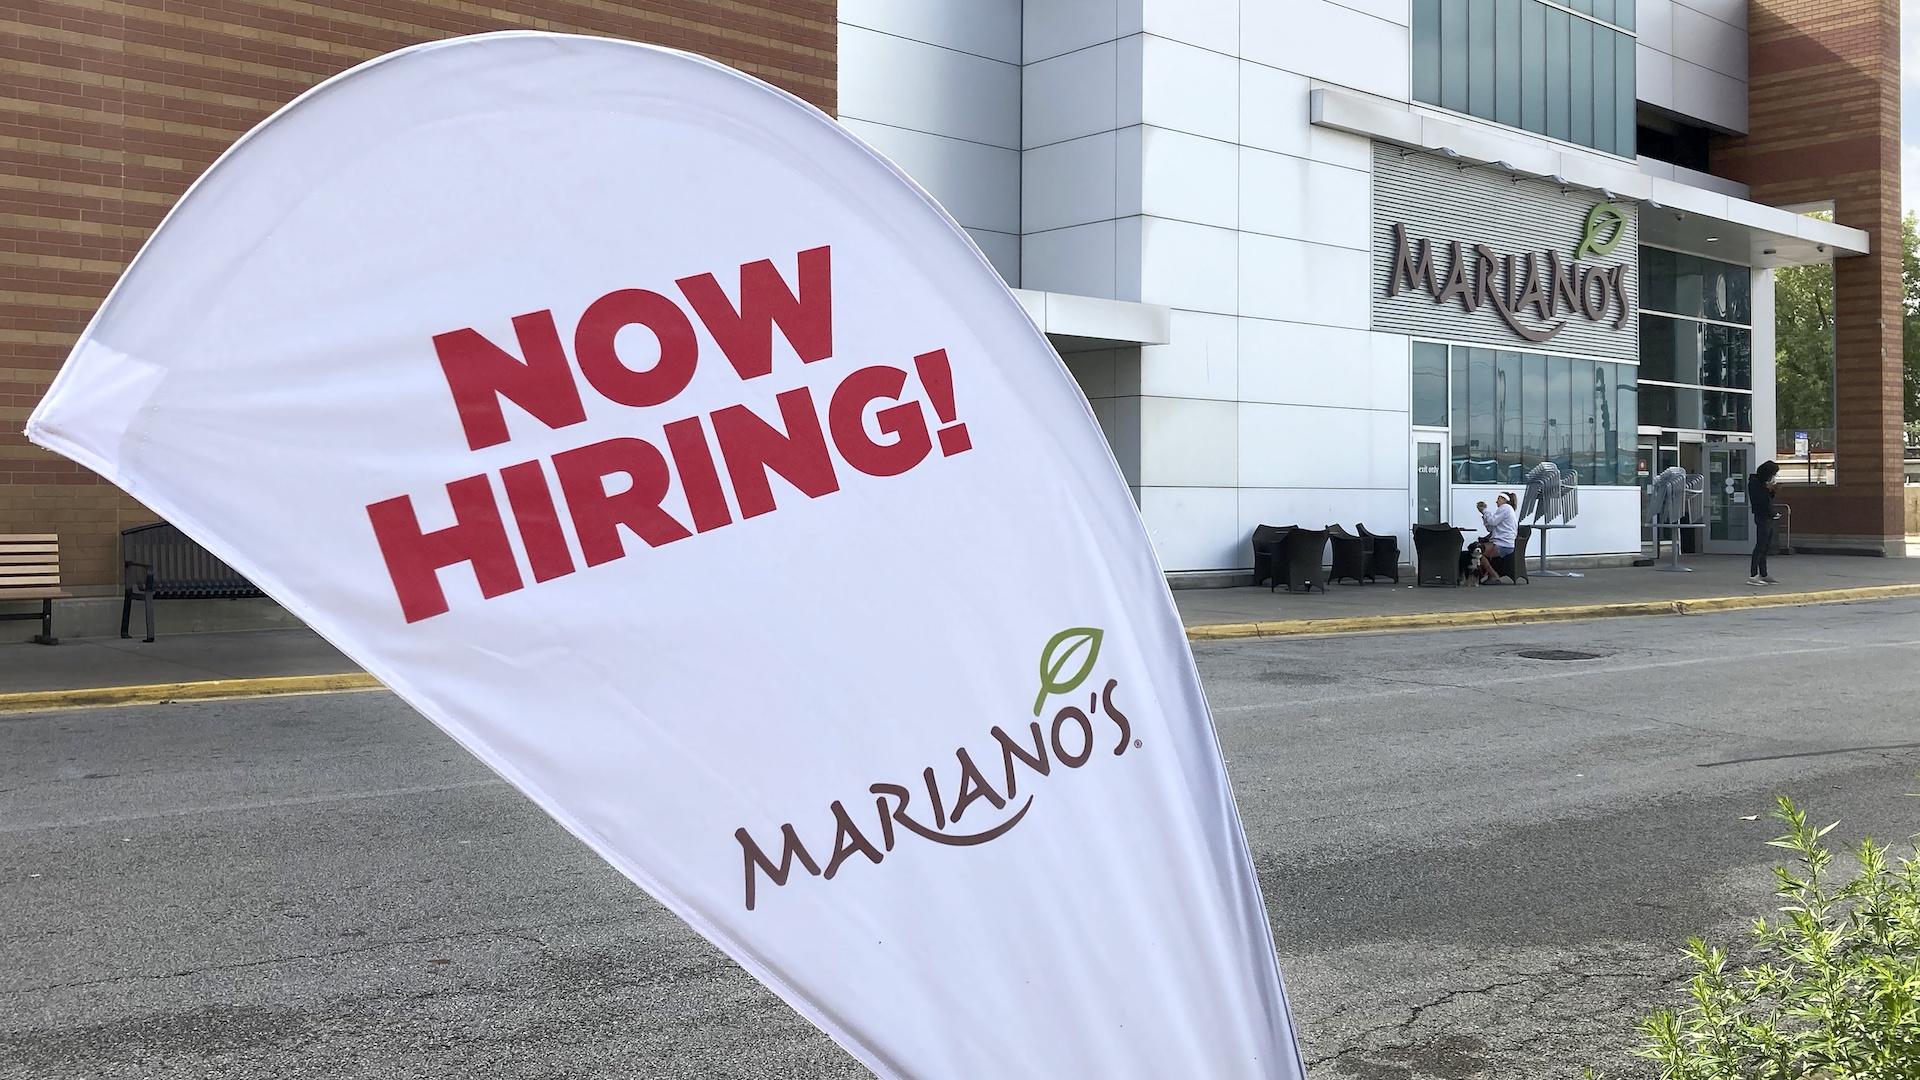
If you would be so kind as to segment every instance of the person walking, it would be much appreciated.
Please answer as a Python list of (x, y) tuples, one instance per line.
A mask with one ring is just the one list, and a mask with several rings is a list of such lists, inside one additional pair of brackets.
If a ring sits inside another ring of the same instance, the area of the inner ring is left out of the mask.
[(1774, 502), (1774, 491), (1779, 467), (1775, 461), (1770, 460), (1762, 463), (1749, 480), (1747, 487), (1747, 497), (1754, 523), (1755, 544), (1750, 561), (1749, 585), (1759, 586), (1779, 584), (1768, 572), (1767, 555), (1773, 539), (1777, 514)]

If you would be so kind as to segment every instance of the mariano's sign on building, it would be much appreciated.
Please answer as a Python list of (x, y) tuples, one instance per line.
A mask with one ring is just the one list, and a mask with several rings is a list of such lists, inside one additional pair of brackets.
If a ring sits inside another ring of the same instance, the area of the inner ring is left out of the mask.
[(1545, 181), (1521, 180), (1418, 153), (1375, 146), (1372, 313), (1374, 330), (1493, 346), (1540, 346), (1599, 359), (1638, 360), (1637, 283), (1638, 220), (1634, 206), (1598, 200)]

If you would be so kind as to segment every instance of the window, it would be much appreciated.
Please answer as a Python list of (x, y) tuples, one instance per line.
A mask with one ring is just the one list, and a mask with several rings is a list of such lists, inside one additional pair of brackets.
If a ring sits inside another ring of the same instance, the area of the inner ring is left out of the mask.
[(1684, 384), (1700, 384), (1702, 351), (1700, 323), (1654, 314), (1642, 314), (1640, 318), (1641, 330), (1641, 377), (1646, 380)]
[(1703, 427), (1708, 430), (1726, 432), (1752, 432), (1752, 397), (1748, 394), (1717, 392), (1703, 392)]
[(1641, 422), (1651, 426), (1695, 430), (1704, 429), (1702, 391), (1696, 388), (1664, 386), (1650, 383), (1641, 383), (1640, 391), (1642, 405)]
[(1558, 9), (1547, 9), (1546, 14), (1546, 71), (1545, 82), (1546, 104), (1546, 134), (1553, 138), (1564, 140), (1570, 139), (1569, 58), (1569, 39), (1572, 17)]
[(1450, 382), (1451, 407), (1449, 420), (1452, 436), (1451, 460), (1455, 463), (1456, 480), (1462, 475), (1459, 471), (1470, 456), (1468, 441), (1469, 405), (1469, 382), (1466, 370), (1468, 349), (1451, 349)]
[(1572, 96), (1570, 104), (1571, 127), (1569, 139), (1576, 144), (1600, 148), (1594, 137), (1594, 52), (1595, 23), (1582, 19), (1571, 19), (1570, 24), (1570, 69), (1569, 80)]
[(1444, 427), (1448, 424), (1447, 371), (1447, 346), (1416, 341), (1412, 347), (1412, 424), (1416, 426)]
[[(1614, 49), (1615, 71), (1613, 86), (1613, 107), (1615, 114), (1615, 137), (1614, 152), (1626, 156), (1634, 156), (1637, 152), (1635, 142), (1637, 130), (1636, 115), (1636, 55), (1635, 40), (1614, 34)], [(1622, 0), (1623, 5), (1631, 0)]]
[(1701, 336), (1702, 342), (1699, 381), (1706, 386), (1750, 390), (1752, 386), (1751, 363), (1751, 331), (1747, 328), (1702, 323)]
[(1622, 485), (1637, 485), (1636, 461), (1629, 449), (1634, 443), (1639, 421), (1639, 395), (1637, 382), (1632, 371), (1623, 366), (1616, 369), (1616, 381), (1613, 388), (1615, 419), (1615, 449), (1616, 483)]
[(1497, 0), (1495, 15), (1495, 118), (1498, 123), (1513, 127), (1520, 126), (1521, 99), (1520, 78), (1520, 0)]
[[(1541, 5), (1520, 0), (1519, 13), (1521, 22), (1519, 56), (1521, 85), (1520, 92), (1521, 97), (1519, 126), (1527, 131), (1545, 132), (1545, 97), (1546, 65), (1545, 8)], [(1416, 100), (1432, 100), (1423, 96), (1416, 90)], [(1415, 68), (1419, 70), (1420, 62), (1416, 57)]]
[(1548, 374), (1548, 441), (1545, 459), (1553, 461), (1564, 471), (1572, 467), (1571, 455), (1572, 443), (1570, 434), (1572, 427), (1571, 361), (1568, 357), (1548, 356), (1544, 361)]
[(1641, 314), (1640, 419), (1651, 426), (1691, 430), (1746, 433), (1752, 430), (1752, 391), (1751, 268), (1696, 255), (1653, 248), (1641, 248)]
[(1455, 354), (1466, 352), (1469, 387), (1469, 482), (1498, 482), (1497, 451), (1495, 424), (1496, 410), (1496, 367), (1494, 350), (1482, 348), (1456, 349)]
[(1451, 429), (1453, 483), (1517, 485), (1542, 461), (1553, 461), (1563, 470), (1576, 470), (1581, 482), (1590, 485), (1633, 485), (1640, 404), (1635, 365), (1518, 352), (1417, 342), (1413, 346), (1415, 424), (1422, 426), (1448, 425)]
[(1498, 473), (1502, 478), (1524, 473), (1524, 452), (1522, 364), (1521, 353), (1499, 352), (1497, 358), (1494, 393), (1495, 415), (1494, 456), (1498, 463)]
[[(1494, 0), (1466, 0), (1469, 26), (1467, 62), (1469, 88), (1467, 113), (1491, 119), (1496, 116), (1496, 104), (1494, 91), (1496, 62), (1494, 15)], [(1463, 6), (1456, 0), (1455, 7)]]
[(1459, 112), (1468, 112), (1468, 74), (1470, 66), (1469, 33), (1469, 13), (1467, 5), (1459, 0), (1444, 0), (1435, 10), (1445, 14), (1439, 18), (1440, 62), (1440, 100), (1431, 103)]
[[(1600, 404), (1599, 395), (1604, 376), (1598, 377), (1594, 360), (1573, 359), (1570, 387), (1572, 397), (1570, 414), (1572, 450), (1569, 455), (1574, 469), (1583, 477), (1595, 477), (1596, 452), (1599, 441)], [(1613, 471), (1609, 464), (1608, 473)]]
[(1641, 306), (1645, 309), (1689, 318), (1704, 319), (1751, 325), (1751, 272), (1748, 267), (1684, 253), (1655, 248), (1643, 248), (1641, 252)]
[(1600, 150), (1615, 152), (1616, 133), (1614, 84), (1616, 71), (1613, 55), (1615, 38), (1625, 41), (1627, 48), (1632, 48), (1632, 41), (1622, 35), (1600, 32), (1593, 35), (1593, 125), (1594, 137), (1591, 144)]
[(1414, 0), (1412, 48), (1414, 76), (1414, 96), (1416, 100), (1434, 103), (1441, 101), (1441, 51), (1439, 17), (1440, 0)]
[(1635, 156), (1637, 124), (1632, 0), (1580, 0), (1569, 7), (1533, 0), (1414, 0), (1412, 7), (1413, 96), (1418, 101), (1623, 156)]
[(1522, 432), (1521, 455), (1524, 462), (1539, 462), (1547, 457), (1547, 371), (1544, 363), (1535, 362), (1522, 364)]

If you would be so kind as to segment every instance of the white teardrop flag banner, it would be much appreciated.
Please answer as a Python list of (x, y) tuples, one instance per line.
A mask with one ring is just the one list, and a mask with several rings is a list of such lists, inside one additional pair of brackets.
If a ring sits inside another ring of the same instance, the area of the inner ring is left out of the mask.
[(29, 437), (109, 478), (256, 582), (881, 1075), (908, 1077), (1299, 1077), (1302, 1072), (1263, 907), (1189, 649), (1146, 534), (1087, 403), (1053, 350), (959, 227), (894, 167), (811, 106), (719, 64), (630, 42), (509, 32), (423, 45), (369, 62), (315, 87), (241, 139), (183, 197), (119, 282), (29, 421)]

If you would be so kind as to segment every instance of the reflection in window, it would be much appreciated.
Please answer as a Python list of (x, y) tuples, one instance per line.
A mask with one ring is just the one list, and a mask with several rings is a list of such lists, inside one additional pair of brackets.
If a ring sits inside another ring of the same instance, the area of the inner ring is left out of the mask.
[(1497, 475), (1494, 463), (1496, 451), (1495, 432), (1495, 353), (1492, 349), (1476, 348), (1468, 350), (1470, 422), (1468, 449), (1477, 473), (1485, 472), (1490, 483)]
[(1524, 462), (1539, 462), (1547, 457), (1547, 370), (1540, 358), (1532, 357), (1522, 364), (1522, 432), (1521, 455)]
[(1570, 430), (1571, 445), (1569, 455), (1571, 466), (1583, 477), (1594, 477), (1599, 417), (1596, 398), (1595, 362), (1588, 360), (1575, 358), (1572, 362)]
[[(1636, 371), (1634, 365), (1460, 346), (1452, 347), (1415, 343), (1416, 364), (1439, 369), (1444, 356), (1451, 380), (1452, 476), (1454, 483), (1519, 484), (1540, 461), (1553, 461), (1563, 470), (1576, 470), (1581, 482), (1590, 485), (1632, 484), (1639, 410)], [(1438, 391), (1430, 391), (1428, 399), (1446, 400)]]
[(1548, 356), (1544, 362), (1548, 372), (1548, 441), (1546, 458), (1553, 461), (1563, 469), (1571, 468), (1571, 416), (1572, 412), (1571, 381), (1571, 361), (1568, 357)]
[(1641, 248), (1641, 305), (1651, 312), (1641, 314), (1640, 421), (1650, 426), (1731, 432), (1751, 432), (1752, 394), (1719, 392), (1752, 390), (1751, 272), (1748, 267), (1694, 255), (1653, 248)]
[(1751, 358), (1751, 330), (1710, 324), (1702, 324), (1701, 382), (1705, 385), (1725, 388), (1752, 389)]
[(1632, 370), (1623, 366), (1617, 366), (1615, 373), (1613, 396), (1615, 419), (1615, 453), (1616, 483), (1626, 485), (1637, 484), (1636, 465), (1631, 449), (1635, 442), (1639, 421), (1638, 388), (1632, 376)]
[(1751, 322), (1751, 270), (1747, 267), (1663, 249), (1644, 247), (1641, 251), (1640, 300), (1642, 308), (1690, 318), (1702, 318), (1745, 325)]
[(1524, 460), (1522, 363), (1520, 353), (1500, 352), (1497, 357), (1495, 392), (1495, 418), (1494, 455), (1499, 464), (1499, 476), (1511, 476)]
[(1703, 427), (1708, 430), (1730, 432), (1752, 432), (1752, 398), (1750, 394), (1708, 391), (1703, 394)]

